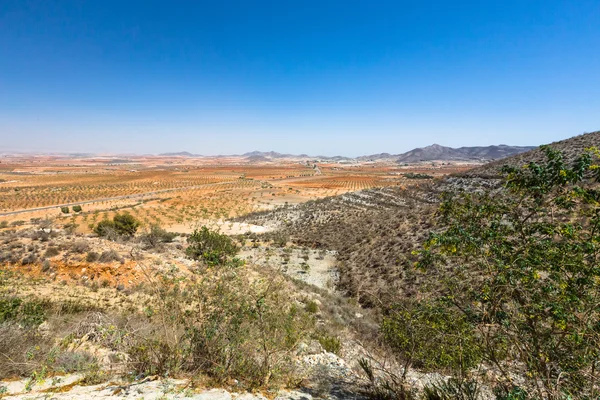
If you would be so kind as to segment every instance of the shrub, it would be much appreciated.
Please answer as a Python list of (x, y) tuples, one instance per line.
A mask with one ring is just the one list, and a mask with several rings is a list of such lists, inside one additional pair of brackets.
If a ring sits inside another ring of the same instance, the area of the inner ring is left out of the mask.
[(107, 263), (115, 261), (120, 261), (121, 259), (119, 253), (114, 250), (110, 250), (102, 252), (98, 258), (98, 261), (102, 263)]
[(9, 226), (8, 221), (7, 221), (3, 220), (5, 221), (0, 221), (0, 229), (3, 229), (8, 227)]
[(403, 176), (408, 179), (433, 179), (433, 176), (427, 174), (419, 173), (407, 173), (403, 174)]
[(53, 367), (57, 370), (66, 373), (82, 372), (92, 370), (94, 369), (98, 362), (96, 358), (88, 352), (80, 351), (71, 352), (70, 350), (65, 352), (61, 352), (56, 358)]
[(148, 233), (145, 234), (140, 237), (140, 241), (150, 248), (153, 248), (157, 246), (162, 243), (171, 243), (177, 234), (169, 232), (157, 225), (153, 225)]
[(404, 379), (400, 379), (394, 374), (390, 372), (388, 368), (375, 368), (370, 360), (365, 358), (358, 359), (358, 365), (366, 377), (367, 382), (366, 389), (366, 393), (371, 399), (378, 400), (417, 400), (417, 395), (414, 389), (409, 388)]
[[(241, 379), (251, 386), (268, 385), (270, 381), (291, 372), (292, 364), (292, 354), (298, 343), (310, 333), (313, 321), (290, 301), (279, 281), (254, 282), (239, 279), (235, 272), (222, 275), (216, 286), (212, 283), (207, 286), (195, 288), (202, 291), (198, 296), (208, 314), (192, 320), (189, 327), (191, 348), (194, 365), (204, 370), (216, 379), (223, 381), (229, 378)], [(207, 298), (206, 292), (218, 294)]]
[(289, 235), (281, 231), (278, 231), (273, 234), (273, 242), (274, 246), (282, 248), (286, 246), (288, 241), (290, 240)]
[(125, 213), (123, 214), (116, 214), (113, 218), (114, 225), (117, 232), (118, 233), (125, 236), (133, 236), (136, 232), (140, 224), (138, 220), (129, 214)]
[(195, 260), (203, 260), (210, 265), (222, 265), (226, 263), (229, 257), (236, 255), (239, 249), (230, 237), (226, 235), (211, 231), (205, 225), (199, 230), (195, 230), (187, 239), (189, 245), (185, 253), (191, 258)]
[(202, 275), (202, 280), (194, 284), (186, 283), (185, 288), (176, 279), (163, 281), (163, 285), (157, 288), (156, 292), (160, 299), (158, 307), (147, 314), (152, 330), (135, 336), (135, 341), (127, 351), (137, 372), (164, 374), (178, 371), (201, 372), (221, 384), (237, 378), (241, 387), (269, 386), (284, 383), (293, 376), (295, 365), (293, 359), (297, 344), (309, 337), (314, 326), (314, 319), (296, 306), (283, 286), (285, 281), (277, 278), (258, 280), (238, 268), (220, 268)]
[(82, 207), (80, 205), (76, 205), (72, 207), (73, 212), (78, 213), (82, 211)]
[(135, 234), (140, 224), (139, 221), (129, 214), (125, 213), (123, 214), (118, 214), (114, 216), (112, 221), (106, 220), (101, 221), (95, 226), (94, 231), (98, 236), (106, 237), (112, 240), (119, 236), (130, 237)]
[(39, 240), (43, 242), (45, 242), (49, 240), (50, 239), (50, 235), (49, 233), (45, 231), (40, 230), (38, 231), (34, 231), (30, 236), (32, 240)]
[(74, 234), (76, 230), (79, 226), (80, 225), (73, 222), (72, 222), (65, 224), (63, 227), (64, 231), (69, 235), (70, 235)]
[(47, 248), (44, 254), (44, 257), (49, 258), (56, 256), (59, 254), (60, 254), (60, 252), (58, 248), (53, 246), (51, 246)]
[(108, 237), (114, 234), (116, 234), (116, 228), (114, 222), (109, 220), (102, 220), (94, 227), (94, 231), (98, 236), (103, 237)]
[(446, 194), (440, 209), (439, 228), (431, 236), (421, 254), (420, 266), (435, 273), (440, 283), (440, 291), (452, 294), (450, 304), (454, 310), (475, 323), (480, 331), (486, 358), (496, 366), (508, 383), (511, 377), (504, 365), (515, 364), (523, 366), (528, 389), (533, 398), (597, 398), (598, 392), (600, 349), (600, 309), (597, 302), (600, 297), (600, 270), (597, 258), (597, 248), (600, 241), (600, 194), (596, 188), (600, 170), (591, 164), (596, 150), (582, 154), (571, 165), (566, 164), (562, 153), (543, 147), (547, 159), (541, 163), (532, 162), (524, 168), (504, 168), (506, 192), (497, 194), (477, 193)]
[(42, 264), (41, 272), (47, 272), (51, 269), (52, 265), (50, 261), (49, 260), (45, 260)]
[(24, 265), (29, 265), (34, 264), (36, 263), (38, 259), (37, 254), (36, 254), (32, 252), (26, 256), (21, 260), (21, 264)]
[(341, 342), (339, 337), (327, 334), (323, 334), (318, 337), (319, 342), (325, 351), (339, 355), (341, 348)]
[(404, 364), (404, 376), (412, 366), (428, 370), (450, 369), (458, 372), (462, 376), (471, 368), (478, 364), (481, 359), (481, 352), (474, 326), (467, 320), (465, 316), (441, 301), (423, 301), (414, 303), (396, 304), (383, 319), (381, 329), (385, 341)]
[(481, 390), (479, 384), (473, 380), (461, 380), (454, 378), (447, 379), (449, 380), (436, 382), (424, 387), (424, 400), (479, 400), (481, 395)]
[(98, 253), (91, 251), (87, 253), (86, 258), (86, 262), (93, 263), (91, 262), (95, 262), (99, 259), (100, 255)]
[(65, 214), (69, 214), (70, 212), (69, 207), (67, 206), (63, 207), (61, 207), (61, 212)]
[(494, 393), (497, 400), (529, 400), (530, 398), (528, 394), (525, 390), (521, 388), (516, 386), (510, 387), (504, 387), (500, 386), (495, 388)]
[(305, 305), (305, 310), (310, 313), (313, 314), (318, 313), (319, 311), (319, 307), (316, 301), (312, 300), (309, 300)]
[(48, 307), (48, 303), (35, 300), (27, 301), (17, 297), (10, 297), (6, 296), (0, 298), (0, 323), (9, 322), (11, 321), (16, 322), (25, 327), (35, 327), (41, 324), (46, 318), (46, 310)]
[(80, 240), (75, 242), (74, 242), (71, 247), (71, 251), (75, 253), (81, 254), (86, 252), (90, 250), (90, 246), (88, 242), (84, 240)]
[(0, 350), (3, 360), (0, 364), (0, 378), (8, 378), (16, 376), (31, 376), (34, 371), (44, 365), (53, 346), (53, 338), (39, 334), (35, 329), (24, 329), (15, 324), (0, 324)]

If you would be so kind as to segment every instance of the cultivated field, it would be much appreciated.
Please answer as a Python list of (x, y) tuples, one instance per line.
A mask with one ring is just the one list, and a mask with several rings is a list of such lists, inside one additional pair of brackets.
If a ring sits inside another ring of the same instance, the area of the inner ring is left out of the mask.
[[(118, 212), (130, 212), (145, 226), (160, 225), (173, 231), (188, 232), (200, 224), (219, 223), (225, 229), (224, 221), (250, 213), (365, 189), (381, 187), (404, 187), (421, 183), (423, 179), (408, 179), (405, 174), (425, 174), (434, 177), (465, 170), (469, 165), (425, 165), (405, 166), (369, 163), (321, 163), (312, 161), (279, 159), (271, 162), (255, 163), (241, 157), (225, 157), (203, 158), (140, 156), (123, 158), (105, 157), (23, 156), (3, 156), (0, 165), (0, 221), (9, 226), (26, 225), (40, 218), (54, 218), (65, 224), (72, 224), (79, 233), (88, 233), (99, 221), (112, 218)], [(229, 223), (229, 231), (237, 229)]]

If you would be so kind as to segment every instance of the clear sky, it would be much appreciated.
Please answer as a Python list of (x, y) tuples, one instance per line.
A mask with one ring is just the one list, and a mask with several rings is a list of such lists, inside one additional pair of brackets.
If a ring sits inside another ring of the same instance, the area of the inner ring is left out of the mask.
[(187, 151), (203, 154), (229, 154), (256, 150), (351, 156), (384, 152), (397, 153), (434, 143), (451, 146), (501, 144), (536, 145), (600, 129), (600, 0), (361, 1), (295, 0), (252, 1), (0, 0), (0, 150), (160, 153), (170, 151)]

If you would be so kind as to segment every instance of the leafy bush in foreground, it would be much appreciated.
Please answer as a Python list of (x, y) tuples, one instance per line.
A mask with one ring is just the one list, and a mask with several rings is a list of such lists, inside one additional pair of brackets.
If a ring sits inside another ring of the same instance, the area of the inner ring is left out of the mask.
[(268, 386), (281, 383), (293, 375), (294, 364), (292, 358), (298, 343), (309, 336), (314, 326), (314, 319), (295, 304), (284, 289), (284, 281), (277, 278), (262, 280), (250, 279), (244, 270), (226, 267), (211, 273), (204, 271), (202, 281), (183, 287), (179, 281), (164, 281), (157, 285), (160, 307), (150, 313), (157, 331), (146, 338), (141, 338), (128, 351), (137, 372), (147, 374), (161, 374), (181, 371), (200, 372), (220, 383), (236, 378), (245, 387)]
[(403, 305), (397, 304), (384, 318), (381, 325), (383, 337), (392, 350), (404, 363), (404, 374), (412, 367), (428, 370), (439, 370), (444, 369), (458, 372), (459, 376), (465, 376), (468, 370), (477, 365), (481, 359), (481, 352), (475, 333), (473, 325), (460, 313), (456, 310), (439, 301), (423, 301), (412, 304), (408, 303)]
[[(555, 399), (569, 398), (594, 399), (599, 396), (600, 330), (600, 191), (596, 190), (600, 170), (592, 164), (593, 152), (585, 152), (570, 165), (565, 164), (562, 153), (543, 146), (546, 156), (545, 163), (530, 163), (524, 168), (505, 168), (507, 193), (464, 193), (457, 195), (446, 195), (439, 212), (443, 231), (431, 235), (421, 256), (420, 267), (435, 270), (441, 282), (437, 295), (447, 301), (456, 313), (462, 314), (477, 330), (484, 356), (509, 383), (505, 393), (525, 393), (511, 387), (511, 373), (518, 372), (526, 379), (527, 390), (534, 398)], [(522, 370), (513, 370), (518, 365)]]

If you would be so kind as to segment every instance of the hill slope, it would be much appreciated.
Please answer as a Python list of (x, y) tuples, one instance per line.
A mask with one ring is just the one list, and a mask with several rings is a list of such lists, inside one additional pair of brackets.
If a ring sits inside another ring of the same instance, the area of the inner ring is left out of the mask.
[(534, 149), (536, 147), (527, 147), (500, 145), (472, 147), (453, 148), (436, 144), (422, 148), (414, 149), (398, 156), (396, 161), (399, 163), (409, 163), (423, 161), (432, 161), (436, 160), (451, 161), (492, 160), (506, 157)]
[[(470, 177), (493, 177), (498, 176), (503, 165), (521, 166), (533, 161), (538, 162), (542, 160), (544, 156), (542, 149), (535, 148), (529, 151), (508, 157), (501, 160), (495, 161), (467, 172), (463, 175)], [(587, 133), (563, 140), (548, 144), (556, 150), (563, 152), (567, 161), (571, 161), (583, 152), (586, 148), (593, 147), (600, 147), (600, 131)]]
[[(414, 259), (410, 252), (419, 248), (433, 227), (434, 216), (441, 192), (458, 190), (473, 191), (498, 189), (497, 180), (478, 179), (487, 175), (498, 175), (499, 166), (506, 164), (523, 164), (532, 160), (541, 160), (543, 155), (539, 148), (471, 170), (463, 175), (450, 177), (444, 180), (407, 189), (396, 187), (366, 190), (309, 202), (300, 205), (272, 211), (248, 215), (239, 220), (259, 225), (271, 225), (291, 238), (296, 243), (311, 247), (324, 248), (337, 251), (340, 271), (339, 288), (365, 305), (374, 305), (397, 298), (417, 295), (419, 286), (418, 278), (410, 274), (411, 266)], [(584, 149), (591, 146), (600, 146), (600, 132), (594, 132), (551, 144), (556, 148), (565, 152), (567, 156), (573, 158)], [(426, 153), (430, 156), (448, 156), (457, 153), (441, 146), (431, 146), (428, 152), (413, 152), (410, 156), (419, 157)], [(505, 150), (503, 146), (490, 146), (484, 148), (470, 147), (459, 154), (499, 154), (493, 152)]]

